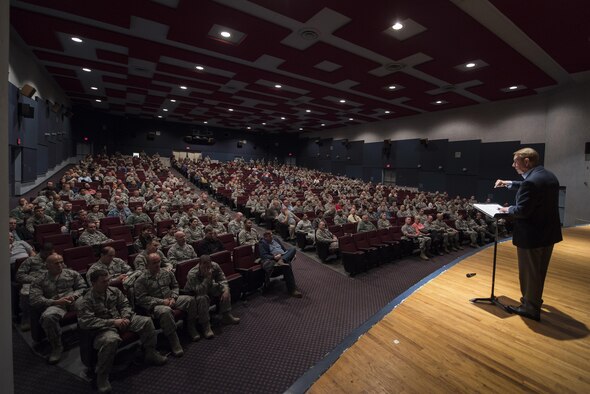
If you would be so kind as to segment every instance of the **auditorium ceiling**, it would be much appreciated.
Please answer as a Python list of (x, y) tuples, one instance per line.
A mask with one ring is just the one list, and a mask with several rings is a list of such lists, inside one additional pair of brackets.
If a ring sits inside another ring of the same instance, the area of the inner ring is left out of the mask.
[(302, 132), (354, 125), (538, 94), (546, 90), (585, 79), (590, 72), (590, 2), (586, 0), (555, 1), (475, 0), (178, 0), (58, 1), (26, 0), (11, 2), (11, 25), (44, 67), (77, 106), (119, 114), (243, 130)]

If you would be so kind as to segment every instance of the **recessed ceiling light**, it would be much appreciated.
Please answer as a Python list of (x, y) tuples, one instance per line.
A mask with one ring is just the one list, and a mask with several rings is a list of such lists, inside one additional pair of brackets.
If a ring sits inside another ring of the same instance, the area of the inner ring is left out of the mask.
[(282, 88), (283, 87), (279, 84), (277, 84), (273, 86), (278, 89)]
[(387, 88), (391, 90), (397, 89), (396, 88), (396, 86), (394, 85), (392, 85)]
[(180, 89), (185, 90), (188, 88), (185, 86), (180, 86)]
[(201, 71), (205, 69), (204, 68), (203, 66), (196, 66), (196, 69)]
[(168, 112), (168, 109), (164, 108), (163, 110), (164, 112)]
[(93, 87), (92, 85), (91, 90), (98, 90), (98, 88), (94, 86)]
[(321, 126), (325, 126), (324, 122), (323, 124), (322, 122)]
[(82, 68), (83, 71), (87, 72), (91, 72), (91, 69), (87, 68)]
[(263, 121), (262, 125), (266, 125), (265, 121), (264, 123)]
[(226, 31), (222, 31), (220, 34), (222, 37), (227, 38), (231, 37), (231, 33), (230, 33)]
[(442, 104), (444, 102), (440, 100), (439, 100), (434, 103), (438, 104)]
[(252, 128), (249, 126), (246, 128), (249, 130)]
[(162, 115), (159, 115), (156, 117), (161, 118), (162, 118)]
[(300, 131), (304, 130), (302, 129), (304, 128), (299, 128)]
[(102, 102), (102, 101), (103, 100), (99, 99), (94, 100), (99, 103)]
[(338, 101), (341, 103), (345, 103), (347, 101), (343, 99), (342, 99)]
[(177, 101), (174, 99), (170, 99), (170, 101), (174, 103), (175, 102)]
[(476, 66), (476, 64), (472, 62), (468, 63), (464, 66), (467, 68), (472, 68)]
[(307, 108), (306, 113), (310, 113), (312, 111), (308, 109)]
[(354, 119), (353, 118), (349, 118), (349, 121), (353, 121)]
[(404, 26), (400, 22), (396, 22), (392, 27), (392, 29), (397, 30), (401, 30)]
[(209, 122), (205, 121), (202, 123), (206, 124)]
[(229, 108), (228, 111), (233, 112), (234, 110), (235, 109)]
[(389, 114), (390, 112), (391, 111), (387, 110), (386, 109), (385, 114)]
[(81, 38), (77, 37), (71, 37), (71, 40), (77, 43), (81, 43), (84, 41)]
[(286, 120), (286, 118), (285, 117), (281, 117), (281, 120)]
[(510, 86), (509, 88), (510, 90), (514, 90), (518, 88), (518, 86)]

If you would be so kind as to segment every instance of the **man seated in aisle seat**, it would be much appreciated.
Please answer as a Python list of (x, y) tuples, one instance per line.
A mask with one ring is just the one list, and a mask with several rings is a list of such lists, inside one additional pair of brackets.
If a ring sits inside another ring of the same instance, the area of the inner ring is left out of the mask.
[(302, 294), (297, 287), (291, 265), (296, 255), (296, 249), (294, 248), (287, 249), (279, 242), (277, 238), (273, 236), (272, 231), (268, 230), (264, 232), (262, 240), (259, 243), (259, 250), (263, 268), (266, 275), (267, 283), (275, 269), (280, 270), (284, 277), (286, 284), (288, 293), (293, 297), (297, 298), (301, 298)]
[(87, 286), (82, 277), (78, 272), (70, 269), (64, 268), (64, 261), (61, 255), (55, 253), (50, 255), (46, 259), (46, 272), (34, 282), (30, 288), (30, 299), (31, 307), (43, 309), (40, 319), (40, 323), (47, 337), (52, 350), (47, 361), (51, 364), (55, 364), (59, 362), (61, 358), (63, 350), (61, 338), (61, 331), (60, 320), (68, 311), (72, 310), (74, 301), (82, 295)]
[(155, 365), (164, 365), (167, 359), (156, 351), (157, 338), (153, 322), (150, 317), (137, 315), (133, 312), (127, 299), (120, 290), (114, 287), (109, 287), (109, 276), (106, 270), (96, 270), (89, 277), (92, 287), (77, 303), (78, 321), (80, 328), (84, 330), (96, 330), (97, 334), (94, 339), (93, 346), (98, 352), (96, 367), (96, 380), (97, 388), (100, 393), (106, 393), (111, 391), (109, 376), (121, 338), (119, 334), (127, 330), (138, 334), (144, 350), (144, 358), (146, 362)]
[(420, 257), (424, 260), (429, 260), (429, 257), (427, 255), (427, 250), (429, 250), (431, 245), (431, 238), (422, 233), (418, 230), (412, 226), (412, 218), (408, 216), (405, 219), (405, 223), (402, 227), (401, 230), (404, 236), (407, 239), (411, 240), (418, 245), (420, 252)]
[(195, 295), (195, 299), (197, 304), (198, 322), (203, 332), (203, 336), (207, 339), (212, 339), (214, 335), (210, 325), (209, 307), (213, 299), (219, 298), (219, 311), (222, 315), (222, 323), (227, 324), (238, 324), (241, 320), (231, 314), (231, 297), (228, 283), (222, 270), (218, 264), (212, 261), (209, 255), (202, 255), (197, 265), (190, 270), (187, 276), (187, 282), (184, 289)]

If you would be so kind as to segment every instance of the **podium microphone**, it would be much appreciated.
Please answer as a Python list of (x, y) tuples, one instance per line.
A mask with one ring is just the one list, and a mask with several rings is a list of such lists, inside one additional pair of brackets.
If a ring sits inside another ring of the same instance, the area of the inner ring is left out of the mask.
[(476, 273), (467, 273), (466, 276), (468, 278), (470, 278), (476, 275)]

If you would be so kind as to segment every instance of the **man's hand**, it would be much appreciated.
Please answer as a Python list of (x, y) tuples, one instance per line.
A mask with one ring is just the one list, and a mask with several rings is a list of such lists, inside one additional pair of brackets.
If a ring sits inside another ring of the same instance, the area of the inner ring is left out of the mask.
[(74, 300), (72, 296), (66, 296), (53, 301), (54, 305), (62, 306), (66, 306), (71, 304), (73, 301)]
[(130, 322), (128, 319), (115, 319), (114, 324), (116, 328), (123, 331), (124, 330), (129, 326)]
[(500, 207), (499, 209), (498, 207), (498, 212), (501, 213), (509, 213), (509, 207)]
[(509, 181), (498, 179), (495, 183), (494, 188), (507, 187), (510, 185), (510, 181)]
[(230, 297), (230, 293), (228, 289), (227, 289), (221, 294), (221, 298), (220, 296), (222, 302), (225, 301), (229, 300)]
[(172, 298), (168, 298), (164, 300), (164, 305), (171, 307), (173, 307), (175, 304), (175, 300)]
[(275, 256), (273, 257), (275, 261), (277, 261), (281, 259), (282, 258), (282, 254), (275, 254), (277, 255), (273, 255)]

